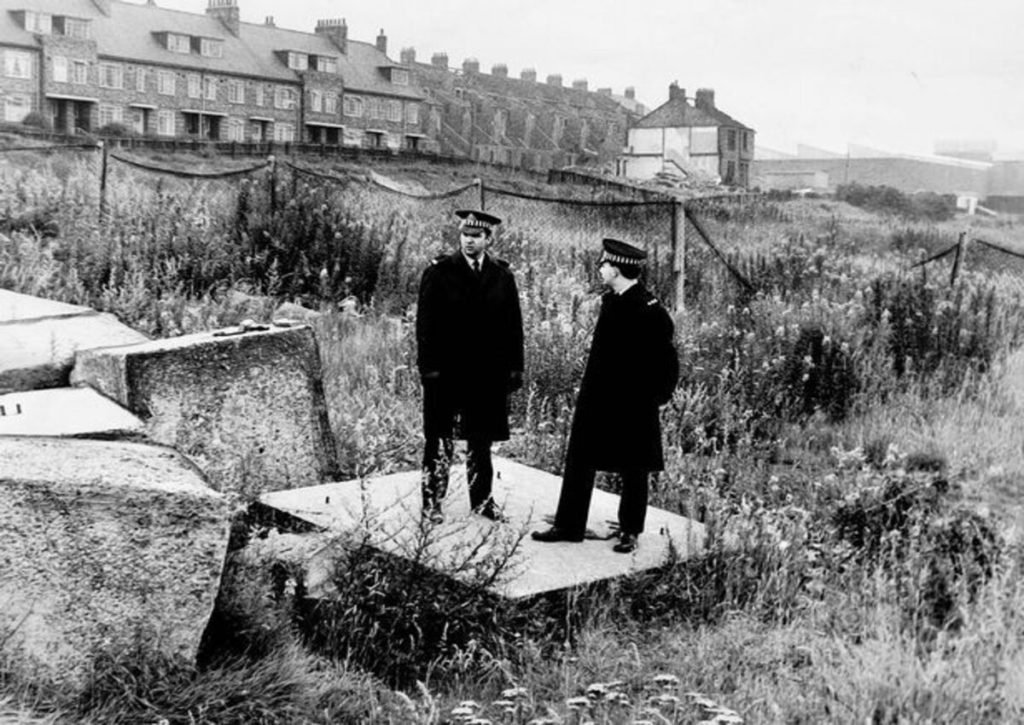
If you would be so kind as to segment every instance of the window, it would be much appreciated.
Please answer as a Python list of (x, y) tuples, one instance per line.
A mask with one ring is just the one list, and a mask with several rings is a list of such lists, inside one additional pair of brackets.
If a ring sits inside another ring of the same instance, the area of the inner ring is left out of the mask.
[(170, 110), (160, 110), (157, 115), (157, 134), (164, 136), (175, 136), (175, 112)]
[(296, 96), (295, 91), (291, 88), (283, 86), (277, 86), (275, 90), (275, 107), (279, 109), (289, 110), (295, 108), (296, 104)]
[(379, 98), (372, 97), (372, 98), (367, 99), (367, 114), (370, 119), (381, 119), (383, 116), (383, 111), (381, 101)]
[(412, 125), (419, 125), (419, 105), (415, 103), (409, 103), (406, 107), (406, 123)]
[(326, 73), (337, 73), (338, 69), (337, 59), (333, 57), (321, 56), (317, 56), (316, 61), (316, 67), (318, 71)]
[(217, 89), (218, 83), (216, 78), (206, 77), (203, 82), (204, 96), (205, 100), (213, 101), (217, 101)]
[(295, 133), (294, 124), (277, 122), (274, 125), (274, 141), (283, 142), (290, 142), (294, 141)]
[(228, 102), (236, 104), (241, 104), (245, 102), (245, 87), (243, 82), (238, 80), (229, 80), (227, 83), (227, 88)]
[[(737, 144), (737, 132), (733, 129), (729, 129), (726, 134), (727, 142), (727, 146), (728, 150), (736, 150)], [(729, 177), (731, 178), (732, 174), (730, 172)]]
[(323, 109), (323, 93), (318, 90), (311, 90), (309, 93), (309, 104), (311, 112), (321, 113)]
[(191, 36), (173, 33), (167, 33), (167, 49), (173, 52), (187, 54), (191, 54)]
[(148, 74), (146, 68), (142, 67), (136, 67), (135, 72), (135, 88), (138, 93), (146, 93), (147, 79)]
[(296, 70), (307, 70), (308, 66), (308, 55), (304, 53), (299, 53), (289, 51), (287, 57), (287, 64), (289, 68)]
[(358, 96), (345, 95), (343, 101), (343, 112), (345, 116), (356, 117), (362, 117), (364, 110), (364, 103), (362, 98)]
[(25, 16), (25, 30), (32, 33), (49, 34), (52, 32), (52, 17), (50, 14), (31, 11), (26, 11)]
[(258, 82), (255, 86), (255, 105), (259, 106), (261, 107), (265, 105), (265, 89), (263, 85)]
[(120, 64), (106, 63), (100, 63), (99, 68), (99, 85), (102, 87), (117, 89), (123, 89), (123, 68)]
[(71, 80), (73, 84), (83, 85), (88, 83), (88, 64), (86, 61), (76, 60), (71, 62)]
[(187, 84), (187, 94), (189, 98), (200, 98), (201, 96), (202, 80), (200, 74), (189, 74), (186, 76)]
[(89, 39), (90, 35), (89, 28), (89, 21), (82, 19), (63, 16), (58, 16), (53, 18), (53, 29), (55, 33), (69, 37), (79, 39)]
[(386, 101), (387, 120), (394, 122), (402, 122), (402, 106), (401, 101), (395, 100)]
[(226, 132), (228, 141), (232, 141), (239, 142), (244, 141), (245, 131), (245, 123), (242, 119), (236, 118), (229, 118), (227, 121), (227, 125)]
[(327, 93), (324, 97), (324, 113), (333, 115), (337, 115), (338, 110), (337, 103), (337, 96), (333, 93)]
[(404, 69), (393, 68), (391, 71), (391, 82), (398, 85), (409, 85), (409, 72)]
[(494, 137), (499, 140), (506, 135), (507, 119), (507, 112), (503, 109), (499, 109), (494, 112), (494, 119), (493, 123), (494, 131)]
[(158, 81), (158, 93), (165, 95), (176, 95), (176, 76), (174, 72), (170, 71), (158, 71), (157, 77)]
[(27, 52), (4, 50), (4, 72), (7, 77), (16, 78), (22, 78), (26, 79), (31, 78), (31, 55)]
[(98, 110), (98, 123), (101, 128), (110, 124), (123, 122), (123, 107), (118, 105), (110, 104), (100, 104)]
[(28, 96), (11, 94), (4, 97), (4, 120), (8, 122), (22, 122), (31, 110), (30, 100)]
[(223, 57), (223, 42), (218, 40), (206, 38), (200, 38), (199, 43), (199, 51), (200, 55), (208, 57), (219, 58)]
[(745, 131), (742, 133), (742, 137), (743, 151), (750, 151), (750, 134)]
[(63, 56), (53, 56), (52, 61), (52, 80), (55, 82), (67, 83), (69, 79), (69, 72), (68, 59)]

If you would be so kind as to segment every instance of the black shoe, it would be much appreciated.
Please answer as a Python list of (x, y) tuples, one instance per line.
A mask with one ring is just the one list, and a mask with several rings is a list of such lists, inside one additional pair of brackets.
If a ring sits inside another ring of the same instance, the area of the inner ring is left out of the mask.
[(622, 533), (619, 537), (619, 542), (613, 546), (613, 551), (617, 553), (631, 553), (637, 549), (638, 545), (638, 535), (634, 534)]
[(583, 533), (577, 534), (567, 531), (556, 526), (553, 526), (544, 531), (535, 531), (531, 533), (531, 538), (536, 541), (547, 543), (560, 542), (579, 542), (583, 541), (584, 537)]
[(493, 500), (489, 500), (473, 509), (475, 513), (494, 522), (506, 522), (507, 519), (497, 505)]

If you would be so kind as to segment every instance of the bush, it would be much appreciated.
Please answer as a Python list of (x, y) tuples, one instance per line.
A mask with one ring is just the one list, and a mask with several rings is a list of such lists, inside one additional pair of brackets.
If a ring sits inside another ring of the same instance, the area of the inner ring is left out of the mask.
[(44, 114), (38, 111), (32, 111), (25, 116), (21, 121), (22, 125), (46, 131), (52, 130), (52, 122), (50, 118)]
[(128, 137), (134, 135), (133, 130), (123, 123), (119, 122), (111, 122), (97, 129), (96, 134), (100, 136), (113, 137)]

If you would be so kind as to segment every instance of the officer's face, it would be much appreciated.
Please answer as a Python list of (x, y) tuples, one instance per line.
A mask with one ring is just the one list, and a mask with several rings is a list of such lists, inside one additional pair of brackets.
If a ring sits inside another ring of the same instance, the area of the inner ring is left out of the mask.
[(462, 252), (467, 256), (474, 259), (479, 257), (489, 246), (491, 241), (489, 235), (483, 230), (469, 228), (460, 230), (460, 244)]
[(602, 260), (599, 264), (599, 272), (602, 282), (606, 285), (610, 285), (613, 279), (615, 279), (619, 274), (618, 269), (606, 260)]

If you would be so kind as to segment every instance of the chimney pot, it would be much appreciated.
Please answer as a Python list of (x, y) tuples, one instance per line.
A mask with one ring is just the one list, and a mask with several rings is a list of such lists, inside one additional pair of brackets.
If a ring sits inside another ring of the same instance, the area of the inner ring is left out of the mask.
[(547, 84), (556, 87), (562, 87), (562, 76), (559, 74), (551, 74), (547, 76)]
[(714, 90), (709, 88), (701, 88), (696, 91), (695, 100), (695, 105), (697, 108), (710, 109), (714, 109), (715, 105)]
[(384, 32), (382, 27), (376, 39), (376, 48), (383, 54), (387, 55), (387, 37)]
[(431, 65), (440, 68), (447, 69), (449, 59), (447, 53), (433, 53), (431, 60)]
[(506, 78), (508, 77), (508, 69), (507, 65), (503, 63), (499, 63), (492, 66), (491, 74), (495, 77)]
[(475, 58), (466, 58), (463, 63), (463, 72), (466, 74), (479, 73), (480, 66), (479, 61)]
[(577, 79), (573, 81), (572, 87), (576, 90), (585, 91), (589, 90), (588, 89), (588, 81), (585, 79)]
[(598, 94), (604, 96), (612, 96), (612, 90), (609, 86), (596, 89)]
[(332, 18), (328, 19), (318, 19), (315, 30), (316, 34), (326, 36), (343, 53), (347, 53), (347, 25), (344, 18)]
[(531, 68), (527, 68), (522, 70), (520, 76), (521, 80), (529, 82), (536, 82), (537, 77), (537, 73), (535, 69)]
[(406, 47), (401, 50), (400, 59), (403, 64), (412, 64), (416, 62), (416, 52), (414, 47)]
[(625, 87), (624, 94), (625, 98), (632, 100), (635, 100), (635, 89), (633, 86)]
[(679, 87), (677, 82), (672, 82), (669, 87), (669, 100), (675, 100), (677, 99), (685, 101), (686, 99), (685, 89)]

